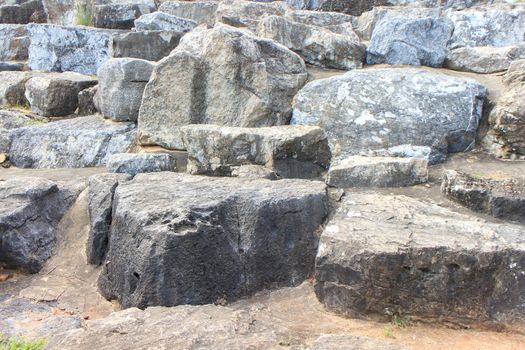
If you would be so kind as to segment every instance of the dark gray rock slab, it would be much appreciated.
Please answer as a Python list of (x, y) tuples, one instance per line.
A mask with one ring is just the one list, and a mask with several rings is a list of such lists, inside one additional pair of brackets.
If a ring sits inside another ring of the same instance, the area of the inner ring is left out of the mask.
[(168, 171), (176, 171), (176, 159), (169, 154), (155, 153), (119, 153), (111, 155), (107, 158), (106, 166), (109, 172), (116, 173), (124, 173), (134, 175), (141, 173), (146, 173)]

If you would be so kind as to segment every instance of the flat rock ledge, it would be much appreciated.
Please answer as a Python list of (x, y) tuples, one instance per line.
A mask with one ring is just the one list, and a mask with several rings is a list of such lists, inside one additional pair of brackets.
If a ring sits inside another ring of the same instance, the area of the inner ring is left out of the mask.
[(320, 240), (316, 264), (316, 293), (319, 299), (327, 308), (340, 314), (356, 317), (367, 315), (378, 315), (386, 318), (396, 314), (402, 317), (433, 320), (464, 325), (503, 326), (517, 331), (525, 329), (525, 238), (522, 225), (496, 224), (455, 212), (436, 204), (404, 196), (367, 193), (352, 193), (341, 205), (334, 217), (328, 222)]
[(102, 294), (109, 299), (117, 299), (123, 307), (172, 306), (182, 304), (202, 304), (235, 299), (269, 287), (298, 285), (312, 274), (319, 236), (317, 231), (328, 213), (325, 183), (305, 180), (288, 180), (272, 181), (264, 179), (217, 178), (164, 172), (136, 175), (133, 180), (120, 183), (114, 193), (112, 219), (106, 259), (99, 283)]

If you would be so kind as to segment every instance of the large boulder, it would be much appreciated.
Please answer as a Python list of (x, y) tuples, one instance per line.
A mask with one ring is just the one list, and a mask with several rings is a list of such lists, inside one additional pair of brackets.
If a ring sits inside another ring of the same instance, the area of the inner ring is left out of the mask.
[(78, 95), (80, 91), (97, 84), (97, 80), (92, 77), (72, 72), (56, 73), (43, 74), (30, 78), (25, 85), (25, 96), (29, 102), (32, 112), (39, 115), (47, 117), (57, 117), (70, 115), (75, 112), (78, 106)]
[(520, 158), (525, 159), (525, 99), (522, 97), (525, 96), (525, 59), (513, 62), (510, 66), (504, 78), (505, 87), (504, 92), (498, 99), (495, 106), (491, 111), (489, 117), (489, 130), (484, 140), (484, 145), (488, 148), (490, 152), (499, 157), (506, 158)]
[(372, 150), (383, 149), (401, 145), (427, 146), (432, 148), (432, 159), (441, 159), (448, 153), (470, 150), (475, 141), (476, 131), (481, 118), (486, 89), (474, 80), (454, 77), (431, 71), (413, 68), (373, 68), (362, 70), (354, 70), (340, 76), (310, 82), (295, 96), (292, 124), (315, 125), (322, 127), (327, 133), (333, 157), (340, 159)]
[(454, 30), (449, 46), (453, 48), (465, 46), (508, 46), (523, 43), (525, 36), (525, 7), (516, 7), (505, 5), (493, 5), (495, 6), (479, 7), (459, 11), (449, 10), (444, 14), (454, 23)]
[(185, 149), (180, 134), (180, 127), (188, 124), (214, 124), (228, 126), (257, 127), (287, 124), (291, 114), (291, 100), (305, 82), (307, 75), (304, 63), (299, 56), (273, 41), (252, 36), (234, 28), (224, 25), (218, 25), (211, 29), (200, 28), (192, 31), (184, 36), (179, 45), (169, 56), (158, 63), (145, 89), (138, 120), (139, 130), (139, 142), (143, 144), (156, 144), (173, 149)]
[(118, 32), (113, 35), (113, 57), (118, 58), (126, 58), (124, 57), (136, 58), (151, 61), (157, 61), (169, 55), (172, 50), (175, 49), (184, 33), (175, 31), (151, 31), (146, 31)]
[(94, 27), (112, 29), (129, 29), (133, 28), (135, 20), (143, 15), (148, 14), (155, 10), (151, 8), (146, 4), (136, 3), (124, 3), (120, 4), (116, 4), (94, 5), (93, 22)]
[(240, 0), (225, 0), (219, 2), (219, 5), (216, 11), (216, 21), (221, 22), (236, 27), (245, 27), (255, 33), (260, 20), (269, 15), (283, 16), (286, 10), (285, 6), (280, 1), (272, 2), (259, 2)]
[(99, 80), (97, 96), (97, 102), (101, 113), (106, 117), (110, 118), (114, 121), (136, 121), (137, 119), (144, 89), (149, 80), (155, 65), (153, 62), (139, 59), (129, 58), (114, 58), (105, 62), (99, 69), (97, 75)]
[(124, 173), (134, 175), (141, 173), (145, 173), (169, 171), (176, 171), (176, 158), (169, 154), (165, 153), (121, 153), (111, 155), (107, 158), (106, 167), (110, 173)]
[(212, 27), (215, 23), (215, 13), (219, 5), (219, 1), (202, 1), (198, 0), (196, 1), (171, 1), (163, 2), (159, 7), (159, 11), (164, 12), (177, 17), (189, 19), (194, 21), (199, 24), (205, 24)]
[(134, 26), (137, 31), (152, 30), (163, 30), (168, 31), (187, 32), (191, 30), (197, 26), (197, 22), (192, 20), (174, 16), (167, 13), (161, 12), (156, 12), (148, 14), (144, 14), (134, 21)]
[(318, 176), (327, 169), (330, 163), (330, 152), (326, 136), (323, 130), (317, 127), (293, 126), (280, 126), (260, 128), (247, 128), (225, 127), (210, 125), (190, 125), (182, 128), (183, 139), (188, 152), (188, 158), (187, 171), (193, 174), (204, 174), (220, 176), (231, 176), (241, 165), (252, 164), (265, 166), (284, 178), (312, 178)]
[(324, 183), (303, 180), (283, 180), (277, 181), (250, 179), (214, 178), (170, 173), (138, 174), (133, 180), (120, 184), (115, 191), (107, 263), (98, 283), (105, 297), (118, 299), (124, 307), (136, 306), (142, 308), (154, 305), (200, 304), (213, 302), (221, 298), (232, 300), (272, 286), (297, 285), (312, 273), (318, 237), (316, 232), (327, 214), (327, 201)]
[(30, 42), (27, 33), (26, 27), (22, 25), (10, 24), (0, 24), (0, 61), (21, 60), (26, 60), (28, 57), (28, 49)]
[(344, 35), (335, 33), (325, 28), (294, 22), (280, 16), (267, 16), (260, 21), (258, 29), (258, 35), (275, 41), (298, 53), (308, 63), (322, 66), (330, 68), (343, 69), (347, 70), (357, 68), (361, 68), (365, 58), (366, 46), (360, 42), (356, 34), (350, 29), (351, 35)]
[(478, 218), (459, 213), (433, 203), (405, 196), (352, 193), (351, 197), (343, 202), (322, 233), (316, 260), (316, 293), (319, 299), (329, 310), (348, 316), (373, 315), (388, 317), (395, 315), (405, 318), (425, 319), (460, 324), (490, 324), (521, 329), (525, 324), (525, 245), (522, 226), (487, 222)]
[(43, 2), (40, 0), (30, 0), (18, 4), (0, 5), (0, 23), (22, 24), (26, 24), (31, 22), (36, 23), (41, 23), (46, 22), (47, 18), (43, 5)]
[(46, 179), (18, 177), (14, 179), (0, 182), (0, 199), (2, 203), (0, 207), (0, 263), (12, 268), (21, 269), (31, 273), (39, 272), (44, 263), (51, 255), (56, 242), (57, 225), (76, 197), (76, 192), (58, 185)]
[(9, 71), (0, 72), (0, 106), (24, 106), (27, 104), (27, 100), (25, 97), (25, 86), (26, 82), (30, 79), (31, 75), (27, 72)]
[(135, 123), (110, 123), (97, 116), (90, 116), (51, 122), (46, 124), (21, 128), (11, 131), (10, 159), (15, 166), (25, 168), (70, 168), (103, 166), (110, 154), (127, 152), (134, 145), (135, 135)]
[(521, 59), (525, 59), (525, 44), (515, 45), (516, 46), (498, 47), (487, 46), (481, 47), (460, 47), (449, 52), (445, 61), (445, 66), (450, 69), (484, 74), (504, 71), (508, 69), (513, 61)]
[(368, 64), (374, 64), (385, 63), (390, 64), (421, 65), (436, 67), (441, 67), (447, 54), (447, 44), (451, 36), (454, 27), (451, 21), (445, 18), (431, 18), (433, 17), (419, 18), (386, 17), (375, 26), (367, 52), (366, 60)]

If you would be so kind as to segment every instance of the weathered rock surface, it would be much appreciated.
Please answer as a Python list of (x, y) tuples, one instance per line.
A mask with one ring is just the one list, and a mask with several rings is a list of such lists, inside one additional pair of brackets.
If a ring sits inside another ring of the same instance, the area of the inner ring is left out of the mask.
[(391, 1), (385, 0), (362, 0), (356, 1), (334, 0), (285, 0), (291, 7), (299, 9), (312, 10), (333, 11), (358, 16), (376, 6), (389, 5)]
[[(25, 126), (31, 119), (21, 113), (9, 111), (0, 110), (0, 154), (9, 152), (10, 142), (10, 130)], [(4, 162), (2, 160), (0, 163)]]
[(117, 298), (124, 307), (137, 306), (141, 308), (156, 305), (201, 304), (214, 302), (220, 298), (231, 300), (271, 286), (297, 285), (311, 273), (318, 239), (315, 232), (327, 214), (327, 203), (324, 183), (301, 180), (282, 180), (278, 181), (203, 177), (170, 173), (138, 174), (133, 180), (120, 184), (115, 191), (107, 263), (100, 278), (100, 289), (107, 298)]
[(155, 10), (149, 7), (147, 4), (135, 3), (129, 2), (131, 3), (123, 3), (99, 5), (94, 5), (93, 23), (94, 27), (112, 29), (129, 29), (133, 28), (135, 20), (143, 15), (148, 14)]
[(27, 178), (21, 177), (0, 183), (0, 197), (2, 205), (0, 207), (0, 262), (10, 267), (24, 270), (31, 273), (37, 272), (51, 255), (56, 239), (56, 229), (60, 220), (76, 197), (76, 193), (68, 189), (60, 187), (55, 183), (41, 178)]
[(8, 71), (0, 72), (0, 106), (5, 106), (14, 105), (23, 106), (27, 104), (27, 101), (25, 97), (25, 85), (27, 81), (30, 77), (30, 74), (26, 72)]
[(176, 31), (181, 32), (187, 32), (191, 30), (197, 26), (197, 22), (192, 20), (174, 16), (167, 13), (161, 12), (153, 12), (155, 13), (146, 14), (141, 16), (135, 20), (134, 24), (137, 31), (152, 30)]
[(0, 71), (22, 71), (26, 70), (26, 66), (25, 63), (19, 62), (0, 62)]
[(272, 169), (266, 167), (261, 165), (246, 164), (240, 166), (232, 171), (231, 176), (235, 177), (248, 178), (256, 178), (263, 179), (276, 180), (280, 178)]
[(465, 151), (472, 147), (481, 115), (486, 89), (474, 80), (453, 77), (426, 70), (411, 68), (373, 68), (375, 69), (355, 70), (340, 76), (310, 82), (295, 96), (292, 124), (315, 125), (322, 127), (327, 133), (333, 156), (340, 159), (372, 150), (388, 148), (401, 145), (430, 146), (434, 153), (445, 155), (449, 153)]
[(90, 115), (97, 113), (97, 109), (95, 104), (94, 99), (98, 90), (98, 86), (94, 86), (89, 88), (84, 89), (78, 93), (78, 110), (77, 112), (79, 116), (83, 116)]
[(354, 34), (350, 28), (350, 32), (354, 36), (337, 34), (327, 29), (315, 26), (294, 22), (283, 17), (277, 16), (267, 16), (260, 21), (258, 28), (258, 32), (259, 36), (271, 39), (298, 53), (308, 63), (322, 66), (330, 68), (343, 69), (347, 70), (357, 68), (361, 68), (365, 58), (366, 46), (361, 43), (355, 33)]
[(120, 182), (129, 180), (132, 176), (125, 174), (100, 174), (89, 177), (88, 207), (90, 220), (90, 231), (86, 247), (87, 262), (90, 264), (99, 265), (103, 263), (107, 248), (109, 237), (110, 227), (112, 219), (112, 208), (114, 191)]
[(51, 116), (55, 117), (66, 116), (75, 112), (78, 106), (78, 93), (84, 89), (97, 84), (97, 80), (89, 76), (71, 72), (64, 73), (51, 73), (30, 78), (25, 85), (25, 96), (29, 102), (32, 112), (39, 115), (48, 117)]
[(350, 23), (355, 20), (355, 17), (341, 13), (335, 12), (327, 12), (309, 11), (297, 10), (295, 11), (286, 11), (285, 16), (288, 19), (294, 22), (323, 27), (337, 25), (345, 23)]
[(134, 153), (121, 153), (110, 155), (107, 159), (106, 166), (109, 172), (116, 173), (125, 173), (133, 175), (140, 173), (146, 173), (168, 171), (176, 171), (176, 159), (169, 154), (153, 153), (142, 153), (138, 154)]
[(98, 71), (97, 75), (99, 80), (97, 96), (97, 102), (101, 113), (114, 121), (137, 121), (140, 106), (145, 86), (149, 80), (155, 66), (154, 62), (139, 59), (129, 58), (114, 58), (105, 62)]
[(522, 97), (525, 96), (525, 60), (518, 60), (511, 64), (504, 78), (505, 89), (503, 94), (499, 98), (496, 103), (489, 116), (489, 131), (484, 141), (485, 146), (496, 156), (506, 158), (514, 158), (519, 157), (524, 158), (525, 154), (525, 99)]
[(198, 1), (171, 1), (163, 2), (159, 7), (159, 11), (164, 12), (177, 17), (190, 19), (199, 24), (205, 24), (211, 27), (215, 24), (215, 13), (219, 5), (219, 1)]
[(47, 15), (47, 22), (49, 23), (61, 25), (76, 25), (76, 0), (42, 0), (44, 5), (45, 11)]
[(525, 59), (525, 44), (505, 47), (493, 47), (489, 46), (481, 47), (461, 47), (450, 51), (447, 56), (445, 62), (445, 66), (450, 69), (484, 74), (493, 73), (507, 70), (513, 61), (521, 59)]
[(172, 149), (184, 149), (180, 133), (180, 127), (189, 124), (213, 124), (229, 126), (256, 127), (287, 124), (291, 114), (291, 100), (306, 80), (307, 74), (304, 63), (298, 55), (270, 40), (258, 38), (226, 25), (218, 25), (211, 29), (198, 28), (185, 35), (178, 46), (169, 56), (158, 63), (145, 89), (138, 120), (139, 130), (139, 141), (143, 144), (156, 144)]
[(273, 15), (280, 16), (284, 16), (286, 8), (280, 1), (272, 2), (259, 2), (239, 0), (225, 0), (219, 2), (219, 5), (216, 11), (216, 21), (221, 22), (236, 27), (246, 27), (255, 33), (260, 20), (267, 16)]
[(345, 335), (338, 335), (326, 334), (319, 337), (307, 350), (403, 350), (403, 348), (390, 343), (359, 336)]
[(525, 36), (525, 8), (519, 6), (515, 7), (506, 5), (495, 5), (491, 6), (471, 8), (460, 11), (448, 10), (445, 14), (454, 24), (454, 32), (449, 44), (450, 48), (455, 48), (465, 46), (494, 46), (498, 47), (507, 46), (523, 43)]
[(194, 174), (205, 174), (219, 176), (230, 176), (239, 166), (249, 164), (262, 165), (272, 170), (284, 178), (312, 178), (318, 176), (327, 169), (330, 163), (330, 152), (327, 139), (323, 129), (316, 127), (294, 126), (282, 126), (259, 128), (247, 128), (225, 127), (210, 125), (190, 125), (182, 128), (183, 139), (188, 152), (187, 172)]
[(26, 24), (31, 22), (35, 23), (39, 23), (46, 22), (47, 16), (44, 9), (43, 4), (41, 0), (32, 0), (23, 2), (19, 4), (0, 5), (0, 23), (22, 24)]
[(431, 18), (433, 17), (418, 18), (387, 17), (377, 23), (372, 34), (370, 45), (368, 46), (366, 59), (368, 64), (375, 64), (384, 63), (391, 64), (422, 65), (434, 67), (441, 67), (447, 54), (447, 44), (451, 36), (454, 27), (451, 21), (445, 18)]
[(133, 144), (135, 139), (135, 128), (134, 123), (109, 123), (97, 116), (88, 116), (48, 123), (43, 125), (20, 128), (12, 131), (11, 136), (10, 158), (15, 166), (25, 168), (60, 168), (91, 167), (104, 165), (107, 157), (111, 154), (127, 152)]
[(474, 211), (486, 213), (498, 218), (516, 221), (525, 222), (525, 177), (519, 178), (494, 179), (453, 170), (446, 170), (443, 174), (441, 189), (444, 196)]
[(22, 25), (10, 24), (0, 24), (0, 61), (21, 60), (25, 60), (28, 56), (28, 49), (30, 42), (27, 33), (26, 27)]
[(120, 58), (128, 57), (141, 59), (151, 61), (157, 61), (169, 55), (172, 50), (177, 46), (183, 34), (184, 33), (172, 31), (141, 31), (137, 32), (128, 32), (118, 33), (113, 36), (113, 57)]
[(398, 314), (405, 318), (416, 317), (462, 324), (496, 324), (519, 328), (525, 320), (524, 298), (525, 274), (525, 239), (522, 225), (495, 224), (452, 211), (435, 204), (404, 196), (353, 193), (341, 206), (322, 234), (316, 261), (316, 294), (326, 307), (338, 313), (353, 316), (368, 314), (387, 315)]
[(334, 166), (331, 166), (326, 181), (329, 186), (342, 188), (349, 187), (395, 187), (410, 186), (426, 182), (428, 178), (427, 162), (425, 160), (413, 158), (387, 157), (376, 157), (354, 156), (346, 159)]

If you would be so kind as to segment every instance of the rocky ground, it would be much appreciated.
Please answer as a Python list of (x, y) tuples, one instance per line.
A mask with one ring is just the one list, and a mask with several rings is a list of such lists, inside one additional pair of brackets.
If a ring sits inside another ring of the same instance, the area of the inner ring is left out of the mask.
[(525, 342), (525, 5), (518, 1), (297, 1), (198, 0), (194, 1), (106, 0), (0, 0), (0, 335), (45, 340), (47, 349), (444, 349), (523, 349)]

